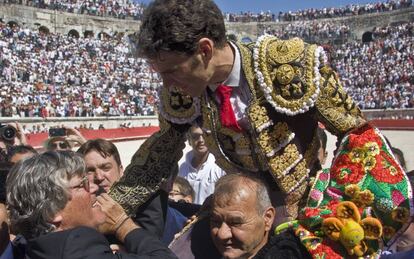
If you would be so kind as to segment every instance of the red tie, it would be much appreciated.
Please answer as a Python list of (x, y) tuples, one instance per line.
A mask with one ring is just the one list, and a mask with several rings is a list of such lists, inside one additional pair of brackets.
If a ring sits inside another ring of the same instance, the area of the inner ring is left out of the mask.
[(222, 126), (230, 128), (234, 130), (234, 131), (241, 132), (242, 130), (240, 126), (238, 124), (232, 107), (230, 101), (230, 97), (233, 90), (233, 88), (222, 84), (221, 83), (216, 90), (217, 94), (220, 99), (221, 104), (220, 107), (220, 117)]

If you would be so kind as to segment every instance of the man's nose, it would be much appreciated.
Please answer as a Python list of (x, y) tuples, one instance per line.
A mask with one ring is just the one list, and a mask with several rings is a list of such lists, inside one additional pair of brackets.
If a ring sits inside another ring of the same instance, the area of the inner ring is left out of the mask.
[(89, 191), (91, 194), (96, 194), (99, 188), (99, 186), (93, 182), (90, 182)]
[(198, 139), (199, 142), (204, 142), (204, 136), (201, 134)]
[(104, 172), (102, 170), (97, 169), (95, 173), (95, 180), (99, 181), (97, 182), (101, 182), (105, 179)]
[(222, 223), (218, 230), (217, 237), (221, 240), (226, 240), (231, 238), (232, 236), (231, 229), (226, 223)]

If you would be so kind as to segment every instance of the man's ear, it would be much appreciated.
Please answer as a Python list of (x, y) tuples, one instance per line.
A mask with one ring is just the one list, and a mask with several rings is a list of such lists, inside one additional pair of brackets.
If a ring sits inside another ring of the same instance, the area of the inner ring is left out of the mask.
[(53, 218), (51, 223), (57, 227), (60, 225), (61, 225), (61, 223), (63, 219), (62, 215), (59, 211), (54, 217), (55, 218)]
[(212, 59), (213, 55), (214, 42), (211, 39), (207, 38), (201, 38), (198, 43), (199, 45), (199, 52), (202, 56), (204, 63), (206, 63)]
[(272, 228), (272, 227), (275, 217), (276, 212), (274, 207), (268, 207), (265, 211), (263, 215), (263, 216), (265, 223), (265, 229), (266, 231), (270, 231)]
[(122, 177), (124, 173), (124, 169), (122, 165), (120, 165), (119, 168), (119, 173), (120, 171), (119, 176)]

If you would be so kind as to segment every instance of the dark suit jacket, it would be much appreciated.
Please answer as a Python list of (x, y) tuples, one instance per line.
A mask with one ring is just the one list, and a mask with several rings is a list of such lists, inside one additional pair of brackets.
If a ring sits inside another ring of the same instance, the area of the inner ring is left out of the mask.
[(70, 230), (49, 233), (30, 240), (28, 243), (27, 252), (29, 258), (34, 259), (116, 259), (143, 259), (160, 258), (167, 259), (176, 257), (173, 253), (156, 238), (143, 229), (137, 229), (130, 232), (125, 239), (124, 245), (128, 253), (119, 253), (113, 254), (111, 250), (108, 242), (105, 237), (94, 229), (86, 227), (78, 227)]
[(288, 230), (277, 235), (271, 235), (267, 243), (252, 259), (277, 259), (281, 258), (286, 259), (310, 259), (312, 258), (306, 249), (301, 243), (298, 237), (295, 236), (292, 230)]
[(409, 250), (409, 251), (394, 253), (396, 254), (384, 255), (379, 258), (384, 259), (410, 259), (414, 258), (414, 250)]
[(161, 240), (163, 236), (167, 214), (168, 200), (168, 193), (162, 190), (160, 190), (153, 194), (148, 201), (141, 205), (133, 218), (134, 222), (138, 223), (141, 227), (160, 239)]

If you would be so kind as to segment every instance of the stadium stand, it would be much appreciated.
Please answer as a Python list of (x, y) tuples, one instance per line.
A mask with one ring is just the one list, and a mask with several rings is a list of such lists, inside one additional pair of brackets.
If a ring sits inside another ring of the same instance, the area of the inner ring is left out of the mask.
[(389, 1), (364, 4), (351, 4), (343, 7), (321, 8), (322, 9), (313, 8), (297, 11), (279, 12), (277, 15), (269, 11), (257, 13), (250, 12), (232, 13), (226, 13), (224, 14), (226, 22), (265, 22), (298, 21), (305, 21), (310, 20), (342, 17), (347, 16), (368, 14), (371, 13), (386, 12), (409, 7), (412, 6), (412, 0), (387, 0)]
[(351, 42), (331, 49), (331, 57), (333, 65), (337, 70), (341, 76), (344, 87), (362, 109), (412, 108), (414, 104), (413, 100), (414, 86), (414, 72), (413, 68), (414, 56), (414, 30), (413, 32), (414, 22), (393, 26), (389, 26), (382, 28), (377, 28), (374, 32), (374, 41), (367, 43)]
[(129, 0), (85, 0), (39, 0), (35, 1), (31, 0), (4, 0), (3, 2), (11, 4), (21, 4), (38, 8), (42, 8), (73, 13), (80, 14), (84, 14), (96, 16), (107, 16), (116, 18), (121, 19), (131, 18), (132, 19), (139, 20), (140, 19), (144, 9), (144, 5), (140, 3), (135, 3)]
[(0, 23), (0, 112), (2, 117), (58, 117), (81, 116), (153, 115), (157, 102), (156, 90), (161, 82), (157, 74), (152, 72), (144, 60), (132, 58), (129, 52), (127, 38), (118, 39), (114, 38), (101, 40), (92, 38), (78, 38), (56, 34), (45, 34), (14, 26), (14, 27)]

